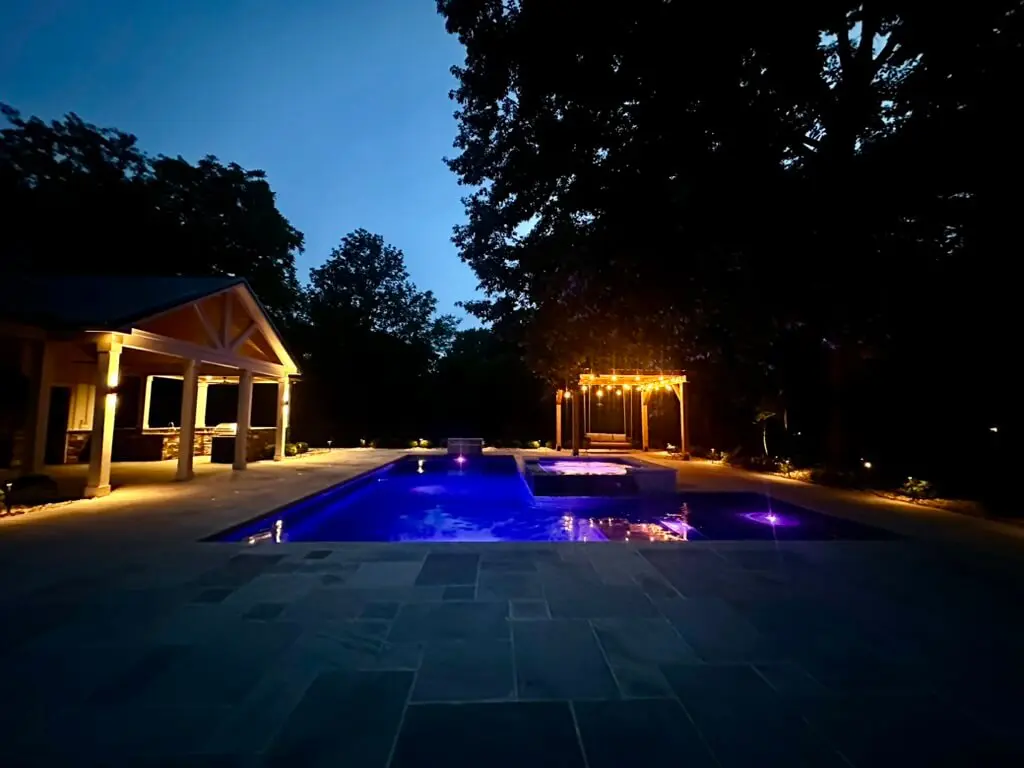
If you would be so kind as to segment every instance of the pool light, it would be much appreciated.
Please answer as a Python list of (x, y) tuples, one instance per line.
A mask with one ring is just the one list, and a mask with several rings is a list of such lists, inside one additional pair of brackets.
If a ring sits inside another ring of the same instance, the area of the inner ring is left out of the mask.
[(458, 455), (455, 460), (457, 464), (461, 466), (465, 464), (466, 458), (462, 455)]
[(793, 527), (799, 525), (799, 520), (793, 517), (783, 515), (773, 512), (758, 512), (754, 513), (747, 513), (742, 515), (745, 519), (758, 524), (770, 526), (774, 528), (783, 527)]

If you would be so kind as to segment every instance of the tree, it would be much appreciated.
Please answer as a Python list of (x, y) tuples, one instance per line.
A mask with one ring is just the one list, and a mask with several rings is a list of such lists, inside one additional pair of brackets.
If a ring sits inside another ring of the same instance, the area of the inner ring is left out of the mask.
[[(324, 264), (311, 270), (310, 282), (303, 295), (303, 322), (296, 336), (312, 391), (296, 417), (313, 436), (327, 429), (338, 442), (392, 436), (407, 436), (426, 427), (430, 410), (430, 375), (451, 344), (458, 321), (451, 315), (436, 315), (437, 300), (430, 291), (419, 291), (409, 278), (402, 251), (386, 243), (382, 237), (360, 229), (345, 236)], [(316, 403), (315, 412), (305, 409), (312, 403)]]
[(473, 309), (488, 320), (520, 323), (537, 342), (528, 347), (537, 369), (552, 377), (582, 354), (678, 360), (719, 391), (737, 394), (748, 406), (784, 390), (790, 411), (837, 456), (854, 454), (865, 392), (878, 403), (893, 366), (924, 338), (937, 353), (954, 305), (973, 306), (973, 297), (957, 296), (966, 258), (992, 261), (998, 254), (975, 224), (1009, 205), (981, 158), (1009, 164), (997, 175), (1007, 181), (1020, 166), (1017, 146), (982, 149), (993, 125), (1018, 125), (1009, 73), (1022, 69), (1020, 0), (978, 4), (940, 16), (905, 2), (799, 3), (778, 9), (642, 1), (603, 16), (578, 3), (441, 0), (437, 7), (466, 49), (465, 64), (455, 68), (459, 131), (449, 166), (471, 190), (465, 200), (467, 219), (453, 238), (488, 295)]
[(7, 105), (2, 108), (10, 127), (0, 130), (0, 190), (9, 214), (3, 246), (3, 269), (29, 271), (41, 269), (98, 274), (226, 275), (246, 277), (276, 321), (287, 327), (297, 310), (299, 294), (293, 258), (302, 250), (303, 237), (277, 209), (273, 193), (262, 171), (245, 169), (207, 156), (194, 165), (179, 157), (150, 157), (138, 148), (135, 136), (113, 129), (97, 128), (73, 114), (48, 124), (37, 118), (25, 119)]

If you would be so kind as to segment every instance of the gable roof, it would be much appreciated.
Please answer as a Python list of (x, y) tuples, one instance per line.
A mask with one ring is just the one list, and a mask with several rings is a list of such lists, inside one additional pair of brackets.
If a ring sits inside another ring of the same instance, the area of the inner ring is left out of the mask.
[(122, 330), (141, 320), (240, 284), (248, 285), (244, 279), (235, 277), (95, 276), (18, 275), (0, 275), (0, 319), (54, 331), (105, 330)]

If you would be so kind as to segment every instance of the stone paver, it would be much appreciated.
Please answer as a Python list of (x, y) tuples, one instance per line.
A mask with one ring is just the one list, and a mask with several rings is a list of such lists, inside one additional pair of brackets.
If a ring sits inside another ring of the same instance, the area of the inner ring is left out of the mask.
[[(367, 450), (275, 467), (254, 466), (241, 477), (211, 472), (189, 488), (167, 484), (156, 498), (81, 505), (78, 510), (0, 526), (0, 686), (5, 706), (0, 731), (4, 765), (236, 765), (457, 766), (780, 765), (784, 766), (1024, 765), (1018, 734), (1024, 685), (1021, 560), (1006, 559), (1003, 539), (985, 547), (980, 533), (959, 549), (918, 537), (876, 542), (707, 542), (676, 545), (432, 544), (297, 544), (248, 546), (199, 542), (211, 533), (390, 458)], [(723, 469), (685, 468), (690, 484), (713, 490), (746, 480)], [(849, 496), (839, 495), (837, 512), (881, 524), (890, 507), (854, 508)], [(787, 500), (813, 507), (822, 490), (799, 499), (799, 487), (782, 484)]]

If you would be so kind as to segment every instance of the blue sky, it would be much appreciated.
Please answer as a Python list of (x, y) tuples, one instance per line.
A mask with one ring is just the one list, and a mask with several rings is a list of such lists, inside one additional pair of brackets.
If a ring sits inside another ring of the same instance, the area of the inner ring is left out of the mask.
[(456, 128), (448, 93), (455, 83), (448, 69), (464, 57), (458, 41), (448, 36), (431, 0), (31, 0), (8, 0), (0, 5), (0, 101), (49, 120), (72, 110), (88, 121), (134, 133), (145, 151), (197, 159), (206, 153), (267, 172), (281, 211), (306, 235), (306, 252), (297, 259), (302, 280), (345, 233), (362, 226), (404, 250), (414, 282), (437, 293), (442, 312), (474, 294), (476, 279), (450, 242), (451, 226), (462, 221), (461, 191), (441, 157), (451, 154)]

